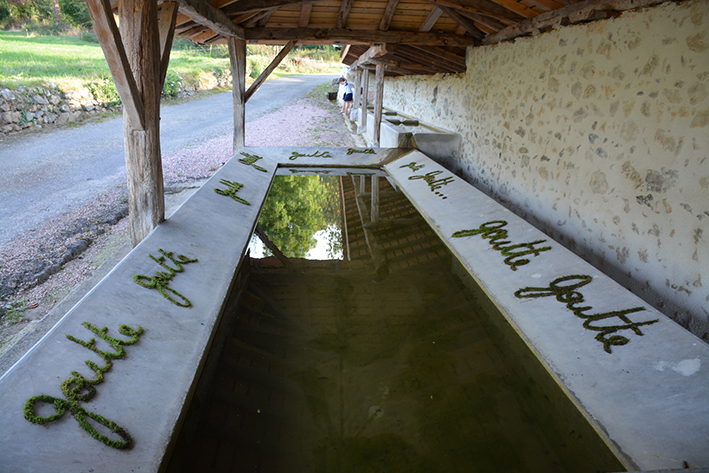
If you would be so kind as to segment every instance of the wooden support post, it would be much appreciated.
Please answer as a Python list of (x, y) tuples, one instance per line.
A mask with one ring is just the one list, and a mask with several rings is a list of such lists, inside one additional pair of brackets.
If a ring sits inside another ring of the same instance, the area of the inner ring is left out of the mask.
[(383, 100), (384, 76), (384, 64), (376, 64), (376, 84), (375, 107), (374, 119), (375, 119), (373, 136), (374, 146), (379, 148), (380, 144), (380, 133), (382, 116)]
[(122, 0), (119, 5), (120, 31), (123, 45), (136, 85), (138, 96), (134, 99), (143, 103), (143, 129), (135, 127), (133, 121), (124, 114), (124, 146), (128, 180), (130, 227), (131, 244), (136, 247), (164, 218), (165, 210), (159, 127), (160, 115), (161, 73), (160, 42), (158, 26), (157, 3), (150, 0)]
[(228, 40), (228, 45), (232, 78), (233, 118), (234, 133), (233, 134), (233, 153), (235, 153), (245, 145), (245, 102), (246, 104), (245, 91), (246, 57), (246, 41), (237, 39), (230, 37)]
[(361, 117), (360, 123), (363, 129), (366, 133), (367, 121), (367, 106), (368, 102), (369, 80), (369, 71), (365, 68), (362, 73), (363, 73), (362, 92)]
[(379, 176), (371, 176), (371, 222), (375, 223), (379, 222)]
[(295, 40), (290, 40), (283, 48), (264, 71), (259, 76), (251, 85), (245, 94), (245, 103), (255, 93), (262, 84), (288, 54), (297, 43)]
[[(353, 110), (355, 105), (359, 106), (361, 94), (361, 85), (362, 71), (363, 70), (359, 69), (355, 71), (355, 83), (353, 101)], [(350, 118), (352, 114), (350, 111)]]

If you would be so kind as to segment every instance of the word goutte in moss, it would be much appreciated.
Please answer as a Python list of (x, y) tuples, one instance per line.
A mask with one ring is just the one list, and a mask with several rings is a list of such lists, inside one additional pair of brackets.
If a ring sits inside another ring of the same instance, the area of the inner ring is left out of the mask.
[(347, 155), (351, 155), (355, 153), (368, 154), (376, 154), (376, 152), (371, 148), (360, 149), (354, 148), (348, 148), (347, 151)]
[[(588, 330), (599, 332), (594, 339), (602, 343), (606, 352), (611, 353), (611, 346), (621, 346), (629, 343), (629, 339), (622, 335), (616, 335), (617, 332), (629, 330), (639, 336), (644, 335), (639, 327), (656, 323), (659, 319), (640, 322), (633, 322), (628, 318), (627, 314), (644, 311), (644, 307), (639, 307), (594, 314), (587, 314), (586, 311), (592, 310), (592, 306), (579, 306), (586, 301), (584, 296), (578, 289), (592, 282), (592, 277), (587, 275), (571, 275), (558, 278), (552, 281), (548, 287), (526, 287), (518, 290), (513, 294), (518, 298), (537, 298), (553, 296), (562, 303), (578, 317), (584, 319), (583, 327)], [(607, 325), (612, 318), (618, 318), (624, 324)], [(604, 325), (592, 325), (592, 322), (600, 322)]]
[(221, 195), (230, 197), (234, 200), (238, 202), (246, 205), (250, 205), (250, 203), (244, 199), (240, 197), (236, 196), (236, 194), (244, 185), (240, 183), (234, 181), (230, 181), (225, 179), (220, 179), (220, 184), (227, 186), (227, 189), (221, 189), (215, 188), (214, 191)]
[(239, 162), (243, 164), (251, 166), (256, 169), (262, 172), (267, 172), (266, 169), (255, 164), (259, 160), (263, 159), (263, 157), (246, 153), (244, 152), (239, 153), (246, 158), (241, 158), (237, 160)]
[[(175, 304), (182, 307), (187, 307), (191, 306), (191, 302), (183, 295), (168, 286), (169, 283), (176, 273), (184, 272), (183, 264), (193, 263), (199, 261), (196, 259), (191, 259), (181, 254), (174, 257), (172, 252), (167, 252), (160, 248), (159, 251), (163, 256), (157, 258), (150, 254), (149, 257), (161, 266), (169, 271), (169, 273), (157, 271), (155, 276), (151, 277), (146, 275), (136, 274), (134, 277), (134, 281), (145, 288), (158, 290), (166, 299)], [(179, 302), (171, 297), (168, 293), (168, 291), (179, 298), (183, 301)], [(174, 268), (165, 263), (166, 258), (175, 264)]]
[[(410, 180), (414, 180), (423, 179), (428, 184), (431, 191), (436, 195), (440, 197), (444, 200), (448, 198), (444, 194), (438, 191), (438, 189), (454, 181), (453, 175), (440, 179), (435, 178), (444, 172), (440, 170), (435, 170), (422, 175), (415, 175), (408, 178)], [(426, 165), (417, 165), (415, 161), (408, 164), (400, 166), (400, 168), (410, 168), (415, 173)]]
[[(528, 264), (531, 260), (525, 259), (514, 260), (527, 255), (539, 256), (541, 252), (552, 250), (550, 246), (536, 248), (536, 246), (545, 242), (547, 240), (539, 240), (527, 243), (511, 244), (511, 241), (499, 241), (508, 237), (507, 229), (503, 229), (508, 222), (501, 220), (496, 220), (484, 223), (477, 229), (456, 231), (452, 235), (453, 238), (458, 238), (479, 235), (484, 239), (488, 239), (494, 250), (498, 251), (505, 256), (504, 263), (510, 266), (511, 270), (516, 271), (517, 267)], [(518, 249), (522, 251), (511, 251)]]
[(294, 160), (300, 157), (313, 157), (328, 158), (332, 158), (332, 155), (327, 151), (323, 152), (319, 151), (315, 151), (315, 152), (311, 154), (307, 154), (299, 153), (295, 151), (293, 151), (289, 157), (289, 160)]
[[(25, 403), (23, 410), (24, 418), (34, 424), (45, 425), (60, 419), (68, 411), (72, 414), (82, 429), (94, 438), (113, 448), (120, 449), (128, 449), (132, 444), (132, 439), (128, 432), (117, 424), (96, 413), (87, 410), (78, 403), (87, 402), (93, 399), (97, 393), (96, 386), (104, 382), (104, 374), (111, 370), (113, 364), (112, 360), (125, 358), (125, 351), (122, 345), (134, 345), (144, 330), (140, 326), (136, 329), (126, 325), (120, 325), (119, 332), (131, 339), (123, 340), (108, 336), (106, 327), (100, 329), (85, 321), (84, 326), (112, 346), (115, 352), (102, 351), (96, 347), (96, 338), (91, 338), (88, 342), (78, 339), (70, 335), (66, 335), (68, 339), (98, 354), (106, 362), (103, 367), (90, 360), (86, 360), (85, 364), (95, 373), (95, 379), (87, 379), (75, 370), (71, 372), (72, 376), (61, 383), (60, 387), (66, 399), (57, 398), (47, 395), (39, 395), (29, 398)], [(113, 440), (99, 432), (87, 422), (87, 417), (118, 435), (123, 440)], [(45, 417), (35, 415), (35, 406), (39, 403), (51, 404), (56, 412)]]

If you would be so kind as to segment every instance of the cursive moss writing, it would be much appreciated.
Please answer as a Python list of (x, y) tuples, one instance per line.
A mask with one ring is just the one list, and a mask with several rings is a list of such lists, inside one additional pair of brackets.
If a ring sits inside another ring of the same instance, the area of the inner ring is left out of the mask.
[[(414, 180), (423, 179), (428, 184), (431, 191), (438, 196), (445, 200), (447, 197), (442, 193), (437, 190), (454, 181), (453, 175), (444, 178), (438, 179), (435, 177), (445, 172), (440, 170), (435, 170), (422, 175), (415, 175), (408, 178), (410, 180)], [(414, 172), (416, 172), (425, 166), (423, 165), (417, 165), (415, 161), (401, 166), (399, 168), (410, 168)]]
[(249, 154), (244, 152), (239, 153), (245, 158), (237, 159), (240, 163), (251, 166), (256, 169), (262, 172), (267, 172), (266, 169), (255, 164), (259, 160), (263, 159), (263, 157), (256, 155)]
[[(134, 345), (143, 331), (142, 326), (135, 329), (126, 325), (120, 325), (119, 332), (131, 339), (123, 340), (108, 336), (106, 327), (100, 329), (85, 321), (84, 326), (112, 346), (115, 352), (99, 350), (96, 346), (96, 338), (91, 338), (88, 342), (78, 339), (70, 335), (66, 335), (68, 339), (86, 348), (99, 355), (106, 363), (102, 367), (90, 360), (86, 360), (85, 364), (95, 373), (95, 379), (87, 379), (75, 370), (71, 372), (72, 376), (61, 383), (61, 389), (66, 399), (57, 398), (47, 395), (40, 395), (29, 398), (25, 403), (23, 410), (24, 418), (33, 424), (46, 425), (62, 418), (67, 411), (71, 413), (82, 429), (94, 438), (113, 448), (124, 449), (131, 447), (132, 439), (128, 432), (117, 424), (96, 413), (87, 410), (78, 403), (87, 402), (93, 399), (97, 393), (96, 386), (104, 382), (104, 374), (112, 369), (114, 359), (123, 359), (125, 355), (124, 345)], [(122, 440), (112, 440), (99, 432), (87, 422), (87, 417), (107, 428), (112, 432), (118, 435)], [(50, 404), (56, 412), (45, 417), (35, 415), (35, 406), (40, 403)]]
[[(629, 339), (622, 335), (618, 335), (617, 332), (629, 330), (640, 336), (644, 335), (639, 327), (656, 323), (659, 319), (640, 322), (634, 322), (629, 319), (628, 314), (643, 311), (644, 307), (639, 307), (594, 314), (586, 313), (592, 310), (592, 306), (581, 306), (585, 301), (584, 295), (576, 290), (592, 282), (592, 277), (587, 275), (571, 275), (558, 278), (552, 281), (548, 287), (526, 287), (518, 290), (513, 294), (518, 298), (537, 298), (553, 296), (562, 303), (578, 317), (584, 319), (583, 328), (599, 333), (594, 338), (603, 344), (605, 352), (612, 353), (611, 346), (621, 346), (629, 343)], [(619, 319), (623, 324), (606, 325), (615, 318)], [(592, 325), (601, 321), (602, 325)]]
[(323, 152), (317, 151), (311, 154), (307, 154), (299, 153), (295, 151), (293, 151), (291, 155), (290, 157), (289, 155), (289, 160), (294, 160), (300, 157), (313, 157), (328, 158), (332, 158), (332, 155), (327, 151)]
[(347, 155), (351, 155), (355, 153), (370, 154), (376, 154), (376, 153), (373, 148), (360, 149), (352, 148), (348, 148), (347, 151)]
[(508, 238), (507, 230), (503, 228), (508, 222), (500, 220), (495, 220), (484, 223), (477, 229), (465, 230), (457, 231), (452, 234), (452, 238), (458, 238), (479, 235), (484, 239), (488, 239), (493, 248), (505, 256), (504, 263), (510, 266), (511, 270), (516, 271), (517, 267), (530, 263), (530, 259), (516, 259), (530, 254), (536, 257), (542, 252), (551, 250), (550, 246), (536, 248), (535, 245), (540, 245), (547, 240), (539, 240), (527, 243), (511, 244), (511, 241), (501, 241)]
[[(158, 251), (163, 255), (157, 258), (150, 254), (149, 257), (161, 266), (169, 271), (169, 273), (158, 271), (155, 276), (151, 277), (145, 275), (137, 274), (134, 277), (134, 281), (138, 284), (146, 288), (158, 290), (166, 299), (175, 304), (182, 307), (187, 307), (191, 306), (191, 302), (183, 295), (168, 286), (169, 282), (176, 273), (183, 272), (184, 269), (182, 265), (199, 261), (196, 259), (191, 259), (181, 254), (174, 257), (172, 252), (166, 252), (162, 249)], [(175, 264), (174, 268), (165, 263), (165, 257)], [(180, 302), (168, 295), (168, 291), (183, 301)]]
[(223, 189), (215, 188), (214, 191), (221, 195), (230, 197), (234, 200), (238, 202), (246, 205), (250, 205), (250, 203), (244, 199), (240, 197), (236, 196), (236, 194), (243, 186), (243, 184), (234, 181), (230, 181), (225, 179), (220, 179), (220, 184), (227, 186), (227, 189)]

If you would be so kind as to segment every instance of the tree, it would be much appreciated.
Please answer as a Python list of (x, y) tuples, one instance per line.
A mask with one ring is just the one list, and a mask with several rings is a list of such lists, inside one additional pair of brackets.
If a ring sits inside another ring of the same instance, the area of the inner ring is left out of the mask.
[(258, 225), (275, 245), (288, 257), (304, 258), (315, 245), (314, 236), (316, 232), (328, 229), (331, 225), (340, 223), (337, 208), (332, 208), (339, 205), (339, 199), (332, 197), (332, 189), (337, 189), (336, 178), (313, 176), (294, 176), (276, 176), (261, 213)]

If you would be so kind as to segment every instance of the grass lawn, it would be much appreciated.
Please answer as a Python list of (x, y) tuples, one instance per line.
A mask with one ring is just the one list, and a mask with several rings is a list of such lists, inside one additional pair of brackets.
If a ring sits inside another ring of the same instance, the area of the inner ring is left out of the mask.
[[(0, 31), (0, 87), (13, 89), (19, 86), (38, 86), (50, 81), (58, 84), (61, 89), (67, 91), (80, 89), (84, 84), (111, 77), (100, 45), (69, 36), (35, 36), (31, 33)], [(210, 74), (215, 70), (226, 71), (229, 67), (229, 58), (214, 58), (199, 50), (175, 50), (171, 51), (169, 70), (178, 74), (182, 77), (197, 81), (202, 74)], [(285, 65), (286, 61), (274, 72), (273, 77), (314, 72), (338, 73), (341, 69), (341, 64), (311, 62), (310, 70), (293, 70)], [(265, 59), (267, 64), (271, 59)]]

